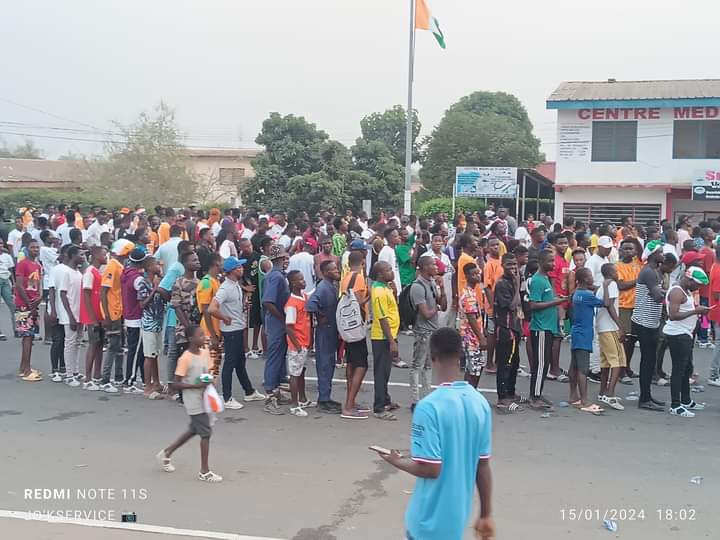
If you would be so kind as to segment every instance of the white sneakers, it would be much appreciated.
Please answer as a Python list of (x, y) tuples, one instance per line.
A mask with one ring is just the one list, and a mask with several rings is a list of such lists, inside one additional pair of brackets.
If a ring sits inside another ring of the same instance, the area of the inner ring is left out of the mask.
[(100, 388), (103, 392), (108, 393), (114, 394), (119, 392), (118, 388), (114, 385), (111, 383), (108, 383), (101, 385)]
[(143, 391), (134, 385), (133, 385), (126, 387), (123, 389), (123, 393), (128, 394), (134, 395), (137, 394), (141, 394), (144, 392)]
[(302, 417), (306, 417), (309, 415), (308, 414), (302, 407), (298, 406), (296, 407), (291, 407), (289, 410), (290, 414), (295, 416)]
[(234, 410), (238, 410), (244, 408), (244, 405), (236, 400), (234, 399), (236, 398), (232, 397), (224, 403), (225, 409)]
[(718, 377), (708, 379), (706, 383), (712, 386), (720, 387), (720, 376), (716, 376)]
[(244, 396), (244, 401), (248, 402), (257, 401), (263, 401), (267, 398), (266, 397), (265, 395), (256, 390), (255, 390), (253, 394)]
[(54, 372), (51, 379), (53, 381), (51, 382), (60, 383), (64, 380), (62, 376), (59, 372)]
[(252, 360), (256, 360), (259, 359), (259, 351), (255, 350), (250, 350), (246, 355), (246, 359)]
[(65, 384), (68, 386), (73, 388), (80, 387), (81, 385), (80, 381), (75, 377), (70, 377), (65, 379)]
[(100, 390), (100, 386), (98, 386), (94, 381), (91, 381), (83, 383), (83, 389), (89, 391), (98, 391)]
[(625, 408), (620, 402), (622, 399), (614, 396), (598, 395), (598, 401), (606, 404), (612, 408), (621, 411), (625, 409)]

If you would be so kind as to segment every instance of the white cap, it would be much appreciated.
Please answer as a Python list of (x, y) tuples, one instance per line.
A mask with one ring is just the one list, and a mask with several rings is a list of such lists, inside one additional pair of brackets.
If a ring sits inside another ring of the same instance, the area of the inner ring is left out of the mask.
[(607, 248), (611, 248), (613, 247), (613, 243), (610, 237), (608, 236), (600, 236), (598, 240), (598, 246), (600, 247)]

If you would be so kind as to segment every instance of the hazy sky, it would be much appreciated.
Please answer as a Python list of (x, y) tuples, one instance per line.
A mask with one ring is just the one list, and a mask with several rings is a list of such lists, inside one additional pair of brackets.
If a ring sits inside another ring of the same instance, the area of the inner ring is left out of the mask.
[[(127, 123), (162, 99), (175, 108), (181, 128), (189, 135), (187, 145), (251, 147), (264, 118), (272, 111), (302, 115), (348, 146), (359, 134), (359, 121), (365, 114), (406, 102), (409, 0), (3, 0), (0, 18), (0, 133), (10, 145), (22, 140), (5, 132), (85, 139), (108, 138), (91, 129), (109, 130), (112, 119)], [(427, 0), (445, 34), (448, 48), (442, 51), (428, 32), (417, 33), (415, 101), (425, 133), (430, 133), (450, 104), (474, 90), (501, 90), (515, 94), (526, 106), (549, 159), (555, 156), (555, 112), (545, 111), (545, 99), (562, 80), (720, 78), (718, 59), (720, 4), (703, 0), (686, 0), (681, 3), (658, 0), (607, 0), (600, 2), (513, 0)], [(102, 147), (95, 143), (37, 137), (33, 139), (50, 158), (66, 152), (98, 152)], [(7, 101), (52, 113), (55, 117), (12, 104)]]

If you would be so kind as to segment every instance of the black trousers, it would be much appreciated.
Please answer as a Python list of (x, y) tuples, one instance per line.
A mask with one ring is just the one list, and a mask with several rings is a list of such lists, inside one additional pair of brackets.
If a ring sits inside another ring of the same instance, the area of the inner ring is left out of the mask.
[(127, 327), (127, 340), (126, 375), (128, 384), (134, 384), (137, 377), (137, 371), (140, 371), (141, 377), (143, 382), (145, 381), (144, 372), (144, 355), (141, 334), (141, 328), (137, 327)]
[(516, 391), (516, 381), (520, 358), (519, 355), (519, 335), (510, 330), (511, 339), (507, 341), (496, 340), (495, 347), (495, 352), (497, 368), (496, 381), (497, 395), (499, 400), (515, 395)]
[(688, 404), (692, 401), (689, 380), (693, 371), (693, 338), (686, 334), (672, 336), (666, 335), (665, 338), (669, 347), (672, 362), (671, 391), (671, 407), (679, 407), (681, 403)]
[(374, 398), (373, 409), (375, 413), (382, 413), (385, 407), (391, 403), (391, 399), (388, 392), (388, 384), (392, 367), (392, 359), (390, 351), (390, 346), (388, 340), (372, 340), (373, 365), (374, 385)]
[(541, 396), (543, 391), (544, 383), (551, 362), (554, 334), (550, 331), (531, 331), (531, 339), (533, 352), (531, 362), (530, 398), (537, 398)]
[(657, 344), (659, 337), (659, 330), (656, 328), (649, 328), (633, 322), (632, 324), (633, 332), (637, 337), (640, 344), (641, 357), (639, 378), (640, 386), (640, 403), (648, 402), (651, 398), (651, 389), (652, 377), (655, 370), (657, 359)]
[(232, 396), (232, 381), (233, 371), (235, 372), (246, 396), (254, 394), (254, 389), (249, 377), (246, 367), (246, 359), (244, 349), (243, 329), (231, 332), (222, 332), (225, 354), (223, 363), (221, 376), (223, 397), (224, 401), (228, 401)]
[(52, 342), (50, 350), (51, 370), (53, 373), (58, 372), (62, 373), (66, 371), (64, 357), (64, 342), (65, 334), (64, 325), (60, 324), (55, 324), (52, 328)]

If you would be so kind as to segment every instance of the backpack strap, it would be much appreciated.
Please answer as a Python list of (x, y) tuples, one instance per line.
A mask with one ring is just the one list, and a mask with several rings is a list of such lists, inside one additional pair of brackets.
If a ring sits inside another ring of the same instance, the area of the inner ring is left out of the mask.
[(351, 290), (353, 290), (357, 279), (357, 276), (358, 272), (353, 272), (350, 280), (348, 284), (348, 289), (344, 292), (347, 293)]

